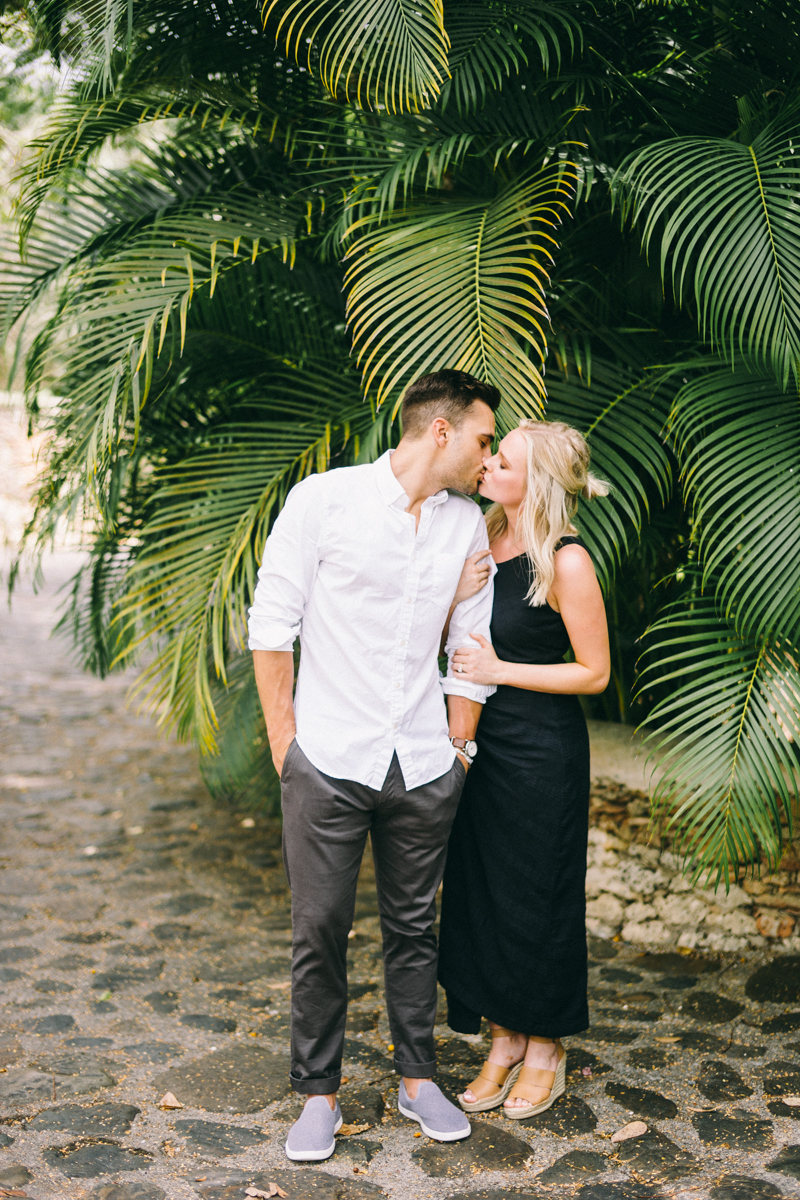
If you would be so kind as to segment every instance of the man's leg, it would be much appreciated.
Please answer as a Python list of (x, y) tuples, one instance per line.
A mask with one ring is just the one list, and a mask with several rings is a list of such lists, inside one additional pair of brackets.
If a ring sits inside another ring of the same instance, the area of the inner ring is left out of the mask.
[(333, 1095), (340, 1085), (342, 1048), (347, 1008), (346, 954), (354, 910), (357, 878), (377, 792), (358, 784), (329, 778), (315, 768), (294, 742), (287, 754), (281, 782), (283, 818), (283, 855), (292, 894), (293, 961), (292, 966), (292, 1052), (291, 1083), (296, 1091), (306, 1095)]
[(435, 898), (444, 870), (448, 837), (465, 778), (463, 767), (456, 764), (450, 772), (426, 785), (407, 791), (395, 756), (374, 815), (371, 833), (383, 937), (387, 1010), (395, 1048), (394, 1059), (396, 1069), (407, 1081), (408, 1095), (413, 1099), (416, 1094), (415, 1079), (430, 1079), (435, 1067), (433, 1031), (437, 1004), (437, 945), (433, 927), (436, 913)]

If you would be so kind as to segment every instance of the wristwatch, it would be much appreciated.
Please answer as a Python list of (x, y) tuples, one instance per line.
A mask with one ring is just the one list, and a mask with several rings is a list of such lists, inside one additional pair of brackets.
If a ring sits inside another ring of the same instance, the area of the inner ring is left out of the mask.
[(450, 736), (449, 740), (455, 749), (461, 753), (471, 765), (478, 750), (477, 743), (473, 740)]

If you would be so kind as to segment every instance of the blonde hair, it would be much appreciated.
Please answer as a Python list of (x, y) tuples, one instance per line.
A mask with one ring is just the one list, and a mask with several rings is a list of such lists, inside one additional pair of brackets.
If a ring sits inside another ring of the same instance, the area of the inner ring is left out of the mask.
[[(543, 606), (551, 589), (555, 573), (554, 553), (563, 536), (578, 534), (572, 523), (580, 496), (588, 500), (609, 494), (609, 485), (589, 472), (590, 451), (586, 440), (579, 431), (564, 423), (525, 419), (520, 422), (519, 430), (527, 440), (527, 485), (525, 498), (520, 508), (516, 536), (530, 563), (532, 579), (527, 598), (531, 606)], [(495, 502), (485, 515), (490, 544), (504, 534), (508, 524), (503, 506)]]

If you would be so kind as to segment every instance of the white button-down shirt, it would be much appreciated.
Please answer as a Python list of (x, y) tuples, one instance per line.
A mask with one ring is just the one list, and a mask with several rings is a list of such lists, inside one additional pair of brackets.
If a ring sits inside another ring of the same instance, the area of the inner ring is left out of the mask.
[(491, 579), (478, 594), (456, 606), (449, 629), (447, 678), (440, 680), (437, 660), (443, 626), (466, 558), (489, 543), (479, 506), (459, 493), (442, 491), (423, 501), (418, 530), (413, 515), (404, 511), (410, 502), (392, 470), (389, 451), (374, 463), (310, 476), (292, 489), (268, 539), (249, 618), (249, 647), (253, 650), (290, 651), (299, 633), (301, 656), (294, 704), (299, 748), (325, 774), (380, 789), (396, 750), (407, 789), (418, 787), (444, 774), (454, 762), (442, 692), (462, 695), (482, 703), (496, 689), (462, 681), (451, 673), (450, 657), (457, 646), (472, 645), (471, 630), (488, 638), (494, 589)]

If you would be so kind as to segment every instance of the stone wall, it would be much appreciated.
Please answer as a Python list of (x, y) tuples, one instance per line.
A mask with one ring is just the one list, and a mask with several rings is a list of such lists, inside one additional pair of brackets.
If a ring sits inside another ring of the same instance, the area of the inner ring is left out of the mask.
[[(587, 928), (597, 936), (640, 945), (736, 952), (780, 943), (789, 950), (800, 951), (800, 931), (796, 932), (796, 919), (800, 911), (800, 862), (795, 846), (789, 845), (778, 872), (747, 880), (742, 874), (726, 891), (723, 883), (717, 891), (692, 886), (682, 873), (680, 860), (651, 833), (647, 792), (606, 776), (593, 778), (592, 789), (587, 880)], [(615, 735), (621, 775), (629, 780), (641, 766), (634, 747), (626, 751), (618, 726)], [(594, 753), (594, 741), (603, 739), (603, 731), (592, 722), (593, 764), (603, 757)]]

